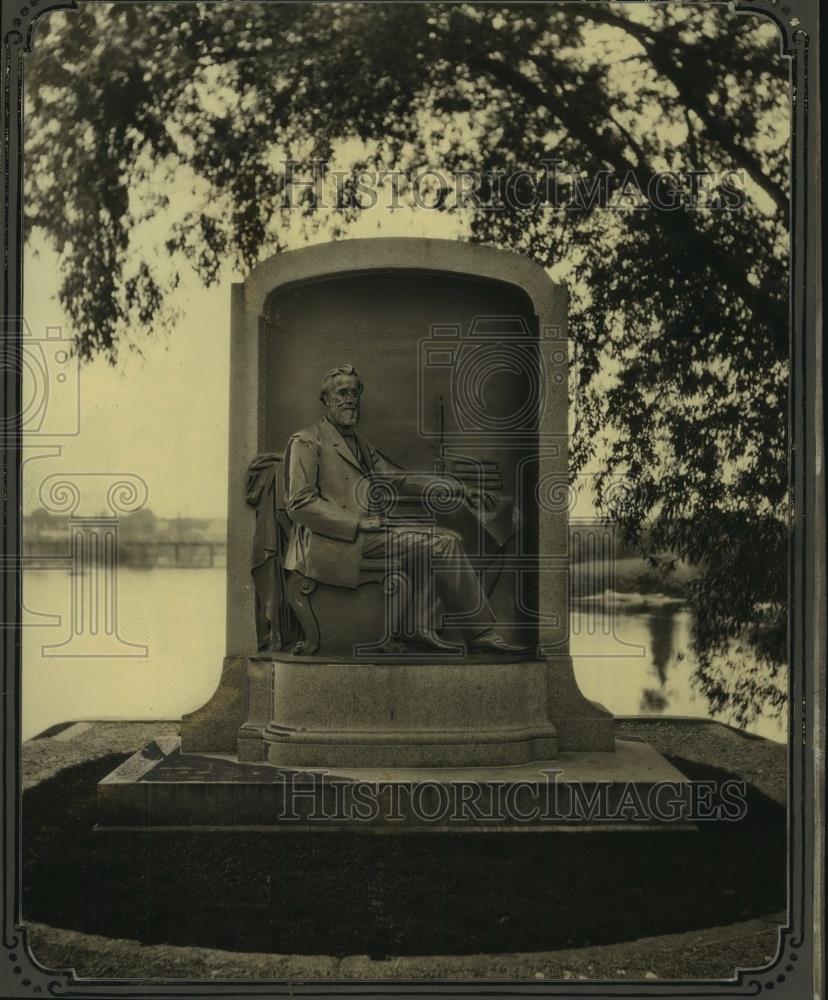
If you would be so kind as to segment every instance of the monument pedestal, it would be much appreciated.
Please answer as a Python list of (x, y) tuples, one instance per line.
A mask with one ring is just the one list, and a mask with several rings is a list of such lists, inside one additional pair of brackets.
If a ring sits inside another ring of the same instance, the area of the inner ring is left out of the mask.
[[(473, 767), (521, 764), (554, 758), (558, 750), (555, 728), (547, 716), (547, 666), (540, 662), (467, 661), (441, 662), (396, 660), (392, 662), (308, 662), (301, 657), (269, 660), (259, 684), (260, 664), (253, 664), (250, 707), (257, 717), (270, 716), (257, 744), (248, 723), (239, 742), (239, 757), (293, 768), (320, 767), (398, 768), (405, 767)], [(256, 698), (265, 700), (261, 707), (253, 705)]]
[(281, 654), (271, 657), (228, 657), (217, 693), (204, 707), (184, 718), (182, 725), (182, 751), (188, 753), (238, 754), (238, 760), (269, 763), (287, 767), (477, 767), (514, 765), (552, 759), (560, 752), (610, 752), (614, 749), (612, 716), (605, 708), (585, 698), (577, 687), (569, 656), (530, 661), (487, 656), (451, 661), (424, 658), (337, 662)]

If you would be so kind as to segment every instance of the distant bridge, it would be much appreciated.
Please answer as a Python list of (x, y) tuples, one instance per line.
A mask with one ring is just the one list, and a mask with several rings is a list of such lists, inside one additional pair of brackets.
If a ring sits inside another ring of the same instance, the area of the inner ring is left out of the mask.
[[(147, 568), (205, 568), (224, 567), (226, 563), (226, 543), (210, 541), (163, 541), (159, 540), (137, 541), (120, 539), (118, 545), (117, 558), (118, 564), (124, 567)], [(26, 569), (55, 569), (65, 564), (66, 569), (72, 568), (72, 555), (68, 539), (54, 540), (24, 540), (23, 557)]]

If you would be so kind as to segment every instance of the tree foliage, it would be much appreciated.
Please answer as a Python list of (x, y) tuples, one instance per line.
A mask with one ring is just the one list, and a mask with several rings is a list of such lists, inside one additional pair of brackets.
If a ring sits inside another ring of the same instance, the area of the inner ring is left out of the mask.
[[(551, 157), (591, 178), (603, 172), (634, 177), (642, 190), (658, 171), (738, 169), (748, 194), (738, 211), (572, 210), (541, 200), (527, 208), (465, 208), (473, 239), (523, 252), (560, 273), (572, 287), (573, 401), (577, 422), (572, 454), (577, 469), (602, 456), (596, 487), (599, 504), (656, 561), (665, 550), (704, 566), (691, 595), (699, 682), (714, 706), (749, 722), (761, 705), (783, 703), (777, 672), (786, 656), (788, 285), (788, 76), (773, 27), (714, 5), (524, 4), (259, 4), (87, 6), (39, 25), (27, 70), (27, 225), (44, 232), (61, 257), (61, 300), (75, 328), (80, 355), (106, 354), (112, 360), (138, 333), (174, 323), (166, 305), (183, 269), (192, 267), (207, 285), (228, 265), (245, 270), (283, 246), (294, 209), (285, 207), (286, 161), (328, 160), (350, 149), (349, 169), (411, 170), (423, 165), (496, 172), (537, 171)], [(301, 207), (308, 227), (344, 225), (359, 209), (350, 203), (324, 214), (306, 187)], [(169, 185), (189, 179), (189, 199), (169, 199)], [(163, 259), (151, 251), (146, 232), (163, 232)], [(756, 656), (740, 658), (738, 645), (747, 641)], [(613, 488), (621, 476), (632, 488)]]

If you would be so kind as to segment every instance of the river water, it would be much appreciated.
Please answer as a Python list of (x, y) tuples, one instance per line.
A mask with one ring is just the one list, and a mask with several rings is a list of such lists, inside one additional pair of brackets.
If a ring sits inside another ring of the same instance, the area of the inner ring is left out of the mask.
[[(120, 569), (117, 578), (117, 639), (91, 651), (69, 643), (72, 577), (63, 569), (27, 571), (24, 580), (23, 680), (23, 739), (66, 720), (176, 718), (206, 702), (219, 680), (224, 644), (225, 569), (210, 569)], [(706, 699), (694, 690), (691, 678), (695, 666), (689, 647), (690, 615), (678, 605), (655, 597), (587, 610), (573, 610), (571, 617), (571, 646), (578, 682), (586, 696), (600, 702), (617, 715), (675, 715), (709, 717)], [(763, 717), (748, 729), (760, 735), (784, 742), (788, 721)]]

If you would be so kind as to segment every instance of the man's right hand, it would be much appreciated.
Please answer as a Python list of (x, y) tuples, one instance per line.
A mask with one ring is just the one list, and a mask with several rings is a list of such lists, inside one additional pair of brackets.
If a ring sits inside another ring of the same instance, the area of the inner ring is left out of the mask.
[(366, 532), (378, 532), (386, 530), (386, 525), (382, 517), (376, 516), (371, 516), (366, 518), (360, 519), (359, 524), (359, 530)]

